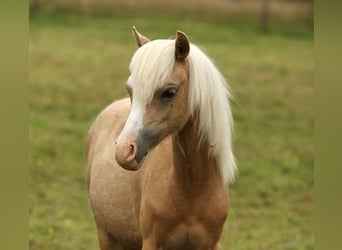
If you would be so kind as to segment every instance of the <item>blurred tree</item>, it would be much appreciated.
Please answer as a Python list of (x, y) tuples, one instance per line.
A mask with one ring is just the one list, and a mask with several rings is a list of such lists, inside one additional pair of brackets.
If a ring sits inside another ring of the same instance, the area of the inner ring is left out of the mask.
[(308, 0), (310, 3), (310, 8), (309, 6), (310, 10), (310, 13), (309, 22), (312, 27), (314, 26), (314, 0)]
[(270, 1), (268, 0), (262, 0), (261, 3), (261, 16), (260, 20), (261, 28), (263, 31), (267, 31), (269, 26), (270, 7)]
[(38, 0), (30, 0), (29, 3), (29, 11), (32, 12), (36, 11), (39, 7), (40, 4)]

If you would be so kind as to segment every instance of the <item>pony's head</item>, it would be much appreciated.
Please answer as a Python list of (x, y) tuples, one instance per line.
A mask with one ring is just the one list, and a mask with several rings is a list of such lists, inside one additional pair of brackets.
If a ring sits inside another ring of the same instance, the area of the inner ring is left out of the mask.
[[(228, 91), (224, 79), (212, 63), (200, 49), (190, 43), (186, 35), (182, 32), (177, 32), (175, 40), (157, 40), (151, 41), (139, 33), (133, 26), (133, 34), (139, 48), (135, 53), (130, 64), (130, 74), (126, 86), (131, 99), (131, 109), (125, 125), (116, 142), (116, 160), (124, 168), (130, 170), (138, 170), (147, 153), (167, 136), (181, 130), (191, 117), (196, 117), (197, 126), (201, 137), (201, 141), (207, 141), (212, 148), (211, 152), (217, 159), (221, 173), (225, 181), (233, 177), (235, 166), (231, 148), (231, 127), (232, 121), (230, 108), (228, 102)], [(221, 167), (222, 164), (230, 167)]]
[(131, 74), (126, 84), (127, 89), (131, 99), (131, 108), (129, 116), (123, 129), (117, 140), (116, 153), (116, 160), (122, 167), (132, 170), (137, 170), (146, 153), (168, 135), (181, 129), (187, 121), (188, 117), (188, 96), (189, 68), (187, 58), (189, 51), (189, 42), (185, 34), (178, 31), (176, 41), (168, 40), (160, 40), (150, 41), (139, 33), (133, 27), (133, 33), (139, 47), (132, 59), (130, 66)]

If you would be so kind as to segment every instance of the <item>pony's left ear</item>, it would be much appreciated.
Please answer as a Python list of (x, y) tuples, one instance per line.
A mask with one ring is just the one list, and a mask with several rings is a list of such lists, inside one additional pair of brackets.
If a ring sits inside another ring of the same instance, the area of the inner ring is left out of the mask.
[(188, 56), (190, 49), (190, 44), (188, 39), (185, 33), (181, 32), (182, 31), (177, 31), (177, 33), (175, 43), (175, 54), (176, 60), (181, 61), (182, 61)]
[(145, 44), (149, 42), (150, 42), (150, 40), (144, 36), (140, 34), (137, 30), (135, 26), (132, 27), (132, 32), (135, 39), (138, 47), (140, 47)]

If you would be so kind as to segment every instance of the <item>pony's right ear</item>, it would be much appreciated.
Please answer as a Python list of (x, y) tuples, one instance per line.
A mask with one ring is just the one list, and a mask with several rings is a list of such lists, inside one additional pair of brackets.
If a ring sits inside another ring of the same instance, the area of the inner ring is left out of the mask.
[(145, 44), (149, 42), (150, 42), (150, 40), (144, 36), (139, 33), (135, 27), (134, 25), (132, 28), (133, 35), (136, 41), (138, 47), (140, 47)]
[(190, 44), (188, 39), (185, 33), (181, 32), (182, 31), (177, 31), (177, 34), (175, 42), (175, 54), (176, 60), (181, 61), (182, 61), (188, 56), (190, 49)]

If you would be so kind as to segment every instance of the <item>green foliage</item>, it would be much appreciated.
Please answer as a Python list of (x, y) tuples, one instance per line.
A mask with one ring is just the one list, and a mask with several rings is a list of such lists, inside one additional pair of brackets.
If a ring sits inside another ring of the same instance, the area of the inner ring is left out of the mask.
[(136, 25), (140, 32), (152, 39), (173, 37), (177, 29), (185, 31), (193, 42), (203, 46), (229, 81), (234, 97), (232, 104), (235, 121), (234, 148), (240, 172), (235, 183), (229, 187), (231, 207), (221, 240), (221, 249), (313, 249), (312, 215), (313, 199), (313, 52), (312, 30), (300, 27), (273, 26), (268, 33), (260, 33), (256, 25), (229, 23), (214, 19), (202, 21), (188, 17), (180, 18), (171, 16), (166, 19), (161, 16), (133, 15), (126, 13), (104, 17), (87, 15), (56, 14), (50, 15), (39, 13), (30, 18), (30, 156), (30, 192), (29, 231), (30, 249), (98, 249), (97, 236), (88, 200), (84, 179), (85, 160), (84, 153), (87, 131), (97, 114), (114, 99), (126, 96), (124, 84), (128, 76), (128, 64), (136, 48), (131, 35), (131, 26)]

